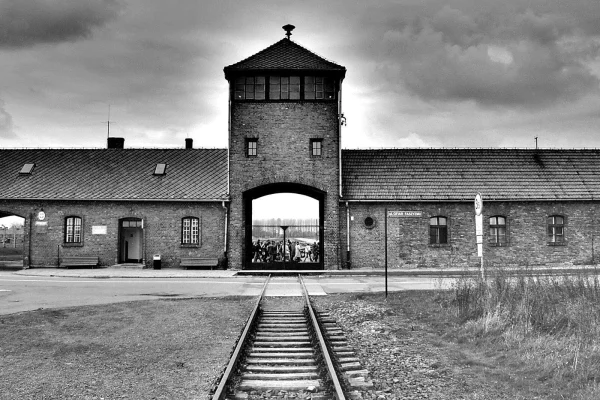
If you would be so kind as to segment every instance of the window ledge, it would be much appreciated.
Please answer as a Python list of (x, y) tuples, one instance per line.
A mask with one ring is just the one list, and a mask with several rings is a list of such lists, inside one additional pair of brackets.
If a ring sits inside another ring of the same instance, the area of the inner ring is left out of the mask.
[(565, 242), (547, 242), (547, 245), (550, 246), (554, 247), (556, 246), (560, 247), (561, 246), (565, 246), (568, 244)]
[(63, 242), (62, 247), (83, 247), (83, 242), (79, 242), (81, 243), (64, 243)]
[(318, 103), (320, 102), (325, 103), (329, 103), (336, 102), (338, 99), (232, 99), (233, 102), (240, 103)]
[(451, 246), (452, 245), (448, 243), (438, 244), (434, 244), (430, 243), (429, 246), (429, 247), (436, 248), (450, 248)]
[(184, 248), (196, 248), (200, 247), (199, 244), (183, 244), (182, 242), (181, 247)]
[(488, 243), (488, 246), (491, 247), (509, 247), (508, 243)]

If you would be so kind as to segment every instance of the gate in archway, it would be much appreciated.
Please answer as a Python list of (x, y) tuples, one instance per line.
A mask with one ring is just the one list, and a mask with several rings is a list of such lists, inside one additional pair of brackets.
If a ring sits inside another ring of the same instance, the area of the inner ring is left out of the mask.
[(283, 221), (280, 225), (252, 224), (252, 261), (247, 265), (247, 269), (264, 270), (312, 270), (321, 268), (320, 255), (319, 229), (321, 225), (304, 223), (291, 225), (289, 221)]

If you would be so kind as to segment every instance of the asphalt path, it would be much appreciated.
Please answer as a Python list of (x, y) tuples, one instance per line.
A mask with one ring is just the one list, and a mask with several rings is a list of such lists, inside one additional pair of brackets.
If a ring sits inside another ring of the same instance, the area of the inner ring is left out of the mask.
[[(0, 271), (0, 314), (9, 314), (39, 309), (58, 308), (164, 298), (184, 298), (238, 296), (256, 296), (264, 284), (266, 278), (246, 276), (222, 278), (106, 278), (102, 279), (28, 276), (19, 275), (6, 271)], [(330, 277), (320, 277), (304, 277), (309, 293), (315, 296), (351, 292), (385, 292), (385, 281), (383, 276)], [(388, 277), (388, 291), (417, 290), (426, 290), (440, 288), (444, 283), (438, 278), (418, 277)], [(271, 280), (266, 296), (297, 296), (301, 294), (296, 277), (276, 277)]]

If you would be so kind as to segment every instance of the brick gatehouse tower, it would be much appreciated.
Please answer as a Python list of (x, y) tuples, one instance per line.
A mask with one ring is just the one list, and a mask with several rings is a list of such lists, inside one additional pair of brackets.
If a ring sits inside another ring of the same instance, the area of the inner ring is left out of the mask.
[(228, 223), (229, 241), (229, 265), (235, 267), (250, 268), (252, 255), (252, 201), (263, 196), (278, 193), (294, 193), (309, 196), (319, 201), (319, 227), (320, 259), (315, 268), (337, 269), (340, 264), (339, 202), (340, 198), (340, 139), (341, 85), (347, 69), (315, 54), (291, 40), (292, 25), (285, 25), (286, 37), (267, 48), (239, 62), (223, 68), (229, 84), (229, 179), (230, 211)]

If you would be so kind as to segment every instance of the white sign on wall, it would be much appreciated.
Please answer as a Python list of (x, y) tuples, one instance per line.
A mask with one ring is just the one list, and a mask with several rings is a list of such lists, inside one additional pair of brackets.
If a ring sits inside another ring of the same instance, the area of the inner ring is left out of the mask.
[(92, 234), (95, 235), (106, 235), (107, 233), (107, 226), (92, 226)]
[(422, 211), (395, 211), (389, 210), (388, 213), (388, 217), (391, 218), (415, 218), (422, 217), (423, 213)]

